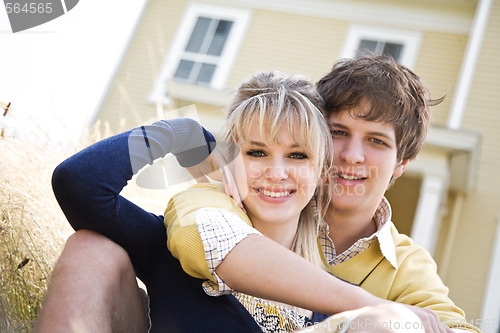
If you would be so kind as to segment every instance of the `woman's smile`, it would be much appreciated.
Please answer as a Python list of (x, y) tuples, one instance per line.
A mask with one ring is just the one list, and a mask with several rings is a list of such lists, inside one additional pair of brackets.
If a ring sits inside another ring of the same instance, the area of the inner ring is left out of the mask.
[(280, 203), (291, 198), (291, 197), (296, 191), (293, 190), (277, 189), (255, 188), (254, 188), (258, 193), (264, 201), (265, 200), (271, 203)]

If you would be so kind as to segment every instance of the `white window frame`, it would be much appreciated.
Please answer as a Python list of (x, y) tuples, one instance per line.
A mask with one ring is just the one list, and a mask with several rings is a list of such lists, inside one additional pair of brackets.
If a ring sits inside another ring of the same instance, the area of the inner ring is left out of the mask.
[(362, 39), (366, 39), (387, 42), (402, 44), (404, 46), (402, 52), (401, 57), (398, 62), (410, 68), (414, 67), (420, 47), (422, 36), (421, 38), (421, 33), (412, 31), (396, 30), (365, 26), (354, 25), (349, 28), (347, 33), (346, 40), (341, 57), (344, 58), (354, 58), (358, 50), (359, 44)]
[(166, 57), (152, 91), (150, 95), (150, 101), (167, 105), (171, 102), (167, 95), (167, 86), (169, 81), (173, 80), (174, 75), (187, 43), (199, 16), (203, 16), (223, 20), (233, 21), (232, 26), (211, 81), (207, 86), (213, 89), (224, 89), (228, 76), (240, 47), (250, 19), (250, 11), (225, 7), (193, 3), (188, 5), (176, 35), (171, 46), (170, 51)]

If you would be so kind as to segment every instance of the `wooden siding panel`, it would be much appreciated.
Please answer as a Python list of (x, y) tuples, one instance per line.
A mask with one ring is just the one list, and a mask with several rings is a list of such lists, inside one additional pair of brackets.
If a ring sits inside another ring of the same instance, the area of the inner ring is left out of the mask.
[(464, 307), (470, 318), (480, 318), (484, 289), (489, 270), (490, 259), (497, 218), (500, 214), (500, 178), (498, 170), (500, 170), (500, 97), (499, 93), (500, 81), (500, 1), (496, 0), (492, 5), (489, 22), (483, 42), (483, 49), (479, 58), (462, 126), (465, 129), (481, 132), (482, 137), (477, 188), (466, 199), (460, 221), (459, 229), (453, 254), (448, 283), (453, 292), (452, 297)]
[(489, 268), (489, 261), (493, 240), (495, 233), (495, 224), (496, 216), (491, 207), (498, 207), (498, 197), (492, 196), (479, 192), (474, 195), (468, 196), (464, 204), (458, 228), (447, 278), (445, 282), (450, 289), (450, 296), (458, 306), (460, 306), (466, 313), (468, 319), (472, 319), (481, 318), (481, 310), (484, 292), (484, 288)]
[(187, 2), (182, 0), (164, 2), (166, 1), (151, 0), (146, 6), (141, 24), (137, 28), (118, 71), (102, 105), (100, 117), (102, 122), (108, 122), (113, 132), (119, 131), (135, 126), (156, 115), (156, 107), (148, 101), (148, 98), (165, 56), (177, 30)]
[(308, 75), (315, 81), (328, 72), (334, 62), (339, 56), (347, 27), (346, 22), (329, 19), (263, 10), (255, 10), (246, 36), (229, 81), (229, 86), (237, 87), (239, 83), (251, 74), (264, 70), (279, 70), (289, 74), (295, 73)]
[(445, 126), (446, 124), (453, 97), (454, 92), (467, 42), (467, 36), (452, 34), (433, 32), (425, 32), (422, 40), (421, 49), (415, 69), (415, 71), (429, 87), (432, 98), (438, 98), (446, 94), (445, 100), (440, 104), (432, 108), (432, 126)]

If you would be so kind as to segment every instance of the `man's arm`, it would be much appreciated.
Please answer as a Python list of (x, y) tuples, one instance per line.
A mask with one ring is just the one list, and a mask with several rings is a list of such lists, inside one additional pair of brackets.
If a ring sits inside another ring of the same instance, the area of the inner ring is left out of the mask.
[(440, 320), (445, 323), (450, 327), (456, 327), (465, 330), (475, 332), (480, 332), (477, 328), (467, 322), (464, 311), (456, 306), (448, 296), (448, 289), (444, 284), (438, 275), (435, 262), (426, 250), (416, 245), (411, 245), (405, 253), (405, 258), (401, 262), (395, 277), (393, 281), (391, 289), (387, 298), (403, 304), (413, 305), (424, 308), (430, 309), (436, 312)]
[(172, 152), (183, 166), (189, 166), (205, 159), (209, 152), (209, 144), (213, 138), (194, 120), (186, 119), (175, 119), (167, 121), (161, 121), (152, 125), (140, 127), (128, 132), (122, 133), (101, 141), (83, 150), (64, 161), (54, 171), (52, 183), (55, 195), (69, 222), (75, 230), (89, 229), (104, 235), (122, 246), (128, 253), (139, 275), (151, 265), (151, 261), (156, 260), (156, 254), (165, 246), (166, 238), (163, 217), (148, 212), (119, 195), (124, 186), (142, 167)]

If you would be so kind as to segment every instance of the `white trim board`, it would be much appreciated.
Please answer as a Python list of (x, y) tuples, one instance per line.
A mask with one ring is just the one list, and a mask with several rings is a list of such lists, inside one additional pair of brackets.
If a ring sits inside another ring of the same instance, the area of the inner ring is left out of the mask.
[(496, 234), (494, 244), (492, 250), (492, 254), (490, 264), (490, 269), (486, 286), (484, 293), (484, 300), (482, 308), (481, 328), (483, 333), (499, 333), (500, 315), (500, 283), (499, 285), (500, 277), (500, 214), (497, 218)]

